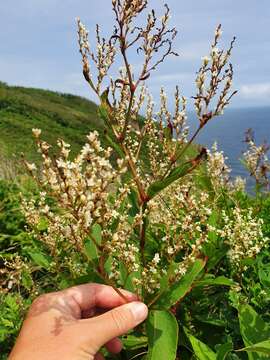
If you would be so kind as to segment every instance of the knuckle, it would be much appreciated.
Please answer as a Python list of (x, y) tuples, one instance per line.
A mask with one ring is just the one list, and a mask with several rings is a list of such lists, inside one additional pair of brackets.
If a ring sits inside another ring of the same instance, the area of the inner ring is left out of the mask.
[(40, 312), (49, 307), (52, 302), (54, 297), (52, 292), (52, 294), (43, 294), (37, 297), (33, 302), (30, 308), (29, 314), (32, 315), (38, 314)]

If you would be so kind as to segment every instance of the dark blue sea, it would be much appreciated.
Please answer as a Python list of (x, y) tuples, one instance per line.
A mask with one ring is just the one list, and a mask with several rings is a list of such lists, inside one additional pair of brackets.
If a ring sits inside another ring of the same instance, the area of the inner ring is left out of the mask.
[[(244, 142), (245, 132), (248, 128), (252, 128), (254, 131), (256, 144), (260, 144), (264, 141), (270, 142), (270, 107), (263, 107), (261, 108), (233, 109), (229, 109), (225, 111), (224, 115), (215, 118), (209, 122), (198, 137), (196, 142), (207, 146), (209, 149), (215, 141), (218, 143), (218, 148), (224, 151), (224, 155), (228, 157), (227, 163), (232, 168), (231, 177), (239, 176), (247, 178), (247, 189), (250, 193), (254, 184), (249, 178), (249, 174), (239, 160), (246, 149), (246, 145)], [(192, 134), (197, 124), (197, 120), (194, 114), (189, 114), (189, 122), (191, 133)]]

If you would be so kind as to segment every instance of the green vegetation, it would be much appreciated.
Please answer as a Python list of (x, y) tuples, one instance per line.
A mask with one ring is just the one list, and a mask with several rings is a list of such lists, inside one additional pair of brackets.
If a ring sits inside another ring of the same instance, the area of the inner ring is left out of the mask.
[(75, 154), (85, 141), (85, 137), (92, 129), (101, 129), (103, 125), (102, 120), (99, 120), (97, 114), (97, 106), (92, 102), (84, 98), (68, 94), (63, 94), (45, 90), (29, 88), (9, 86), (4, 83), (0, 82), (0, 150), (1, 154), (9, 158), (18, 158), (21, 152), (26, 153), (28, 160), (36, 160), (38, 157), (36, 153), (32, 136), (31, 128), (39, 128), (43, 130), (44, 140), (54, 145), (57, 139), (61, 138), (72, 145), (72, 148)]
[[(145, 334), (136, 333), (123, 338), (125, 350), (116, 359), (128, 359), (135, 355), (148, 349), (150, 359), (157, 359), (162, 352), (172, 359), (178, 354), (184, 359), (214, 360), (227, 359), (264, 359), (269, 357), (270, 286), (270, 252), (268, 248), (263, 249), (257, 257), (244, 259), (239, 275), (227, 260), (227, 249), (213, 231), (208, 234), (213, 246), (206, 247), (203, 251), (209, 258), (207, 262), (198, 259), (194, 266), (180, 282), (172, 286), (156, 303), (157, 308), (152, 308), (146, 327), (149, 341)], [(0, 272), (2, 291), (0, 295), (0, 334), (1, 360), (6, 359), (19, 331), (23, 318), (33, 299), (39, 294), (90, 281), (102, 282), (82, 256), (71, 253), (72, 263), (81, 266), (81, 273), (66, 265), (63, 259), (61, 272), (52, 266), (53, 260), (47, 246), (25, 230), (26, 220), (20, 209), (21, 192), (25, 198), (39, 199), (38, 190), (32, 179), (24, 175), (13, 177), (12, 181), (0, 180)], [(99, 130), (102, 138), (103, 134), (102, 122), (96, 117), (97, 105), (80, 98), (41, 90), (11, 87), (1, 84), (1, 104), (8, 100), (11, 105), (1, 108), (1, 126), (6, 132), (1, 134), (1, 140), (5, 145), (6, 155), (12, 157), (12, 152), (25, 152), (27, 158), (39, 160), (31, 134), (32, 127), (43, 127), (44, 138), (54, 144), (59, 136), (72, 144), (72, 150), (75, 154), (84, 142), (85, 136), (91, 128)], [(254, 199), (241, 191), (235, 192), (233, 198), (225, 188), (221, 191), (214, 189), (216, 180), (207, 175), (207, 167), (204, 163), (193, 176), (193, 181), (200, 190), (209, 193), (211, 199), (216, 199), (217, 203), (209, 221), (212, 226), (221, 226), (222, 219), (219, 215), (223, 209), (232, 214), (235, 201), (242, 210), (252, 208), (256, 217), (264, 220), (262, 227), (264, 237), (270, 237), (270, 200), (268, 194), (259, 194)], [(153, 245), (156, 252), (159, 240), (148, 231), (145, 240), (150, 243), (146, 256), (153, 254)], [(98, 254), (87, 240), (85, 245), (89, 255)], [(53, 114), (59, 113), (68, 125), (59, 124)], [(9, 161), (1, 159), (1, 174), (4, 168), (12, 166)], [(196, 152), (194, 147), (189, 149), (187, 156), (194, 157)], [(17, 119), (17, 132), (12, 131), (13, 118)], [(47, 224), (40, 222), (38, 231), (44, 232)], [(174, 311), (175, 317), (164, 310), (170, 308)], [(162, 188), (168, 184), (161, 184), (157, 191), (162, 193)], [(179, 331), (179, 344), (175, 342)], [(160, 332), (165, 335), (156, 337)], [(154, 331), (153, 322), (158, 332)], [(55, 109), (49, 113), (48, 109)], [(88, 117), (88, 110), (92, 116)]]
[[(99, 99), (99, 107), (82, 98), (39, 90), (0, 86), (1, 146), (7, 160), (22, 152), (26, 153), (25, 164), (32, 178), (21, 173), (9, 181), (0, 181), (0, 332), (1, 360), (6, 359), (18, 332), (24, 315), (34, 298), (41, 294), (88, 282), (100, 282), (111, 286), (123, 299), (127, 300), (120, 289), (126, 289), (135, 293), (150, 308), (146, 322), (123, 337), (123, 352), (114, 356), (102, 349), (106, 359), (129, 360), (133, 359), (150, 360), (258, 360), (270, 357), (270, 254), (269, 175), (268, 146), (257, 146), (251, 136), (247, 136), (248, 149), (243, 156), (243, 160), (250, 173), (256, 180), (256, 196), (252, 197), (246, 193), (243, 179), (232, 180), (222, 152), (215, 145), (210, 151), (195, 144), (196, 137), (203, 128), (206, 132), (208, 122), (221, 115), (236, 93), (233, 89), (233, 68), (229, 61), (235, 39), (231, 41), (227, 49), (220, 49), (218, 45), (222, 33), (220, 24), (216, 29), (208, 56), (204, 56), (196, 80), (196, 92), (193, 98), (197, 119), (197, 129), (194, 134), (189, 134), (186, 112), (187, 100), (176, 86), (173, 113), (169, 110), (166, 92), (161, 88), (158, 112), (143, 83), (167, 56), (177, 55), (171, 48), (177, 32), (175, 28), (168, 29), (170, 10), (166, 4), (164, 14), (160, 19), (153, 10), (149, 12), (144, 27), (134, 27), (134, 21), (148, 6), (148, 0), (127, 1), (113, 0), (112, 5), (116, 22), (113, 34), (109, 39), (103, 39), (98, 26), (96, 31), (97, 53), (90, 47), (86, 27), (78, 20), (79, 49), (82, 56), (83, 74), (90, 87)], [(132, 47), (142, 58), (141, 74), (134, 73), (127, 54)], [(113, 76), (109, 73), (117, 55), (121, 56), (124, 66)], [(139, 116), (145, 105), (146, 109), (144, 120)], [(55, 145), (58, 138), (63, 138), (57, 144), (51, 152), (49, 144)], [(30, 137), (32, 127), (35, 145)], [(97, 72), (97, 77), (92, 74), (93, 66)]]

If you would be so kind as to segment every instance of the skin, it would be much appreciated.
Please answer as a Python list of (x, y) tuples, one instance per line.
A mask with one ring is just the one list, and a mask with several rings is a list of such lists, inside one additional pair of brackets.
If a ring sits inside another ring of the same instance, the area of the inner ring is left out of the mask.
[(123, 290), (120, 290), (130, 302), (126, 303), (110, 286), (97, 284), (87, 284), (73, 287), (63, 291), (51, 293), (38, 297), (33, 303), (24, 322), (16, 343), (10, 355), (8, 360), (60, 360), (101, 360), (105, 358), (98, 352), (103, 345), (112, 353), (119, 353), (123, 347), (118, 337), (124, 334), (146, 319), (148, 312), (146, 305), (138, 301), (135, 295)]

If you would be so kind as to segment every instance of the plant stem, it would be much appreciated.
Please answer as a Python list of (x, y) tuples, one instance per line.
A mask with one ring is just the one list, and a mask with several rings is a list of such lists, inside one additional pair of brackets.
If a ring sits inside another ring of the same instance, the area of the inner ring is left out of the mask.
[(145, 259), (144, 255), (145, 245), (145, 239), (147, 223), (146, 222), (147, 220), (143, 215), (146, 209), (146, 204), (145, 202), (141, 205), (141, 209), (142, 222), (140, 230), (140, 246), (141, 254), (142, 264), (145, 265)]
[(167, 176), (170, 171), (172, 165), (176, 163), (176, 161), (180, 159), (186, 151), (197, 136), (200, 131), (201, 130), (203, 126), (200, 125), (195, 132), (189, 141), (183, 148), (179, 155), (172, 161), (170, 166), (167, 170), (164, 176), (163, 175), (163, 179)]

